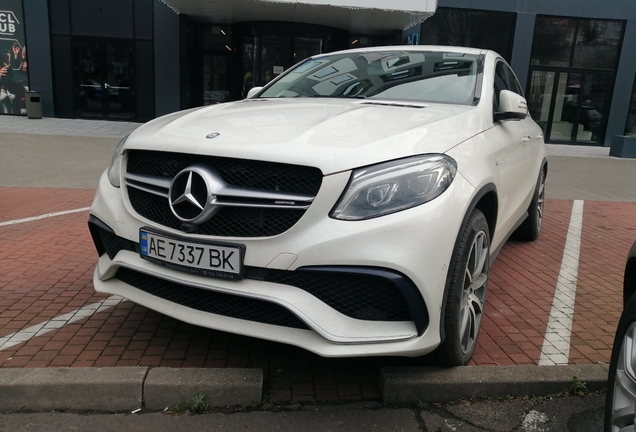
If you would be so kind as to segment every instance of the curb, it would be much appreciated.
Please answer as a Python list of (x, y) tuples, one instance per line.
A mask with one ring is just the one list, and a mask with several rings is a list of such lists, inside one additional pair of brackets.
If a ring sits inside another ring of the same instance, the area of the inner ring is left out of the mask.
[(380, 390), (384, 403), (397, 404), (419, 401), (424, 402), (448, 402), (475, 397), (485, 397), (494, 398), (510, 396), (545, 396), (569, 390), (575, 376), (590, 391), (597, 391), (606, 388), (609, 367), (606, 363), (595, 365), (529, 366), (468, 366), (451, 368), (421, 367), (384, 367), (380, 373)]
[[(0, 369), (0, 411), (36, 410), (64, 410), (126, 411), (144, 407), (155, 411), (191, 400), (195, 395), (204, 394), (210, 407), (230, 406), (241, 404), (259, 405), (262, 399), (263, 387), (263, 369), (185, 369), (134, 367), (111, 367), (107, 368), (53, 368), (31, 369)], [(609, 368), (607, 364), (593, 365), (541, 366), (471, 366), (451, 368), (423, 367), (384, 367), (380, 373), (380, 393), (385, 404), (399, 404), (419, 402), (450, 402), (474, 397), (541, 396), (556, 394), (569, 389), (575, 376), (590, 392), (605, 389)]]
[(0, 369), (0, 411), (37, 410), (81, 410), (116, 411), (133, 410), (145, 406), (152, 409), (161, 409), (184, 402), (188, 402), (195, 396), (202, 393), (206, 395), (206, 402), (213, 406), (224, 406), (245, 403), (260, 404), (262, 396), (263, 374), (262, 369), (182, 369), (135, 367), (112, 367), (108, 368), (53, 368), (31, 369)]

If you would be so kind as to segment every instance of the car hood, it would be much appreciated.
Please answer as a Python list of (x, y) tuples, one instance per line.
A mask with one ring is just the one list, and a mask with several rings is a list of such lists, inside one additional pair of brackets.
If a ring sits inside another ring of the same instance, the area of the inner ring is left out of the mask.
[(278, 162), (318, 167), (326, 175), (388, 160), (424, 153), (442, 153), (485, 129), (483, 118), (476, 107), (457, 105), (405, 103), (373, 100), (316, 99), (299, 98), (295, 99), (251, 99), (179, 112), (160, 117), (138, 128), (128, 139), (125, 148), (169, 151)]

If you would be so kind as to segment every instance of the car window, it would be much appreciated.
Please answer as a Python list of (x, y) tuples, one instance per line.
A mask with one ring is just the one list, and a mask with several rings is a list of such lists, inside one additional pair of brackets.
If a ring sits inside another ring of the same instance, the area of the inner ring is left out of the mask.
[(523, 96), (523, 92), (519, 83), (516, 77), (510, 68), (502, 61), (498, 61), (495, 68), (494, 91), (494, 99), (493, 103), (494, 112), (499, 112), (499, 98), (501, 90), (508, 90), (520, 95)]
[(306, 97), (349, 98), (363, 98), (404, 101), (450, 103), (471, 105), (474, 101), (476, 84), (478, 77), (479, 56), (462, 53), (454, 53), (419, 51), (387, 51), (385, 52), (356, 52), (344, 54), (327, 55), (310, 59), (290, 71), (268, 86), (258, 97), (265, 98)]

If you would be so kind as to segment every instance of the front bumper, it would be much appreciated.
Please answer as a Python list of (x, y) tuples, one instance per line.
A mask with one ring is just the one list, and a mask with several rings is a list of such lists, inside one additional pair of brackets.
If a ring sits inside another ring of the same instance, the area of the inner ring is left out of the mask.
[[(138, 232), (141, 227), (148, 226), (177, 234), (135, 215), (126, 205), (122, 196), (125, 191), (112, 187), (103, 175), (91, 211), (91, 229), (100, 257), (94, 276), (94, 283), (97, 291), (121, 296), (174, 318), (200, 326), (296, 345), (324, 356), (423, 355), (433, 350), (440, 342), (440, 315), (449, 261), (464, 212), (462, 203), (468, 203), (472, 188), (459, 174), (447, 192), (430, 203), (412, 209), (372, 220), (353, 222), (333, 220), (326, 216), (348, 181), (348, 172), (326, 177), (316, 200), (296, 226), (279, 236), (264, 238), (221, 239), (246, 245), (246, 277), (240, 281), (216, 279), (171, 269), (142, 259), (138, 252)], [(391, 301), (395, 306), (388, 315), (383, 304)], [(316, 290), (312, 280), (319, 280), (324, 288)], [(364, 279), (363, 288), (355, 284)]]

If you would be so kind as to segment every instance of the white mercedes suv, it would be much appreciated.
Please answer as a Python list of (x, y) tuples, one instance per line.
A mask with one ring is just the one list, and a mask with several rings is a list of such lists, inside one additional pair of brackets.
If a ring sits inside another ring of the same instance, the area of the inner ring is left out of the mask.
[(392, 355), (419, 356), (433, 352), (441, 365), (463, 365), (469, 361), (476, 345), (483, 313), (490, 265), (509, 236), (531, 241), (538, 237), (542, 220), (547, 162), (542, 131), (530, 117), (520, 85), (508, 64), (496, 52), (456, 47), (402, 46), (343, 51), (314, 56), (293, 66), (263, 88), (253, 89), (245, 100), (169, 114), (145, 124), (118, 143), (109, 168), (102, 174), (88, 224), (99, 255), (93, 281), (97, 292), (118, 295), (179, 320), (214, 329), (296, 345), (327, 357)]

